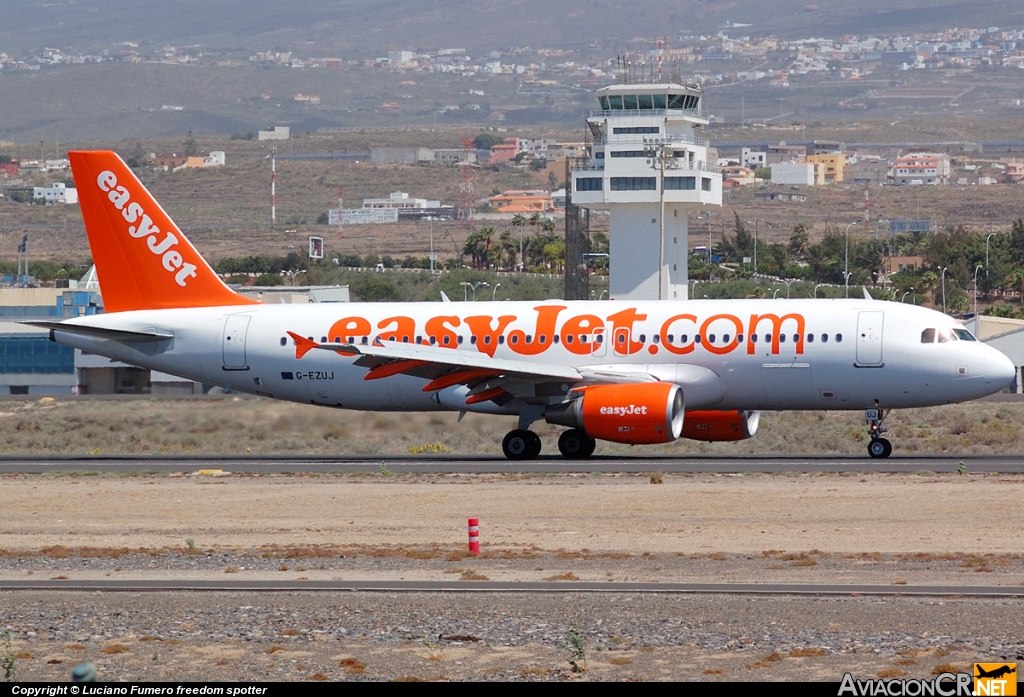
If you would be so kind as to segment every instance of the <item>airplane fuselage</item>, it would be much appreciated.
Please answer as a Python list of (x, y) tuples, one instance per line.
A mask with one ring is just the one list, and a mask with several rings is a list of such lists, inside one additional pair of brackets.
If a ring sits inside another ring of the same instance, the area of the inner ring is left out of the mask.
[[(409, 304), (375, 303), (238, 306), (120, 312), (68, 321), (119, 330), (166, 332), (174, 338), (158, 342), (121, 342), (57, 331), (54, 338), (61, 343), (146, 368), (278, 399), (352, 409), (416, 411), (445, 409), (504, 414), (518, 414), (522, 401), (467, 404), (465, 384), (424, 393), (425, 379), (401, 374), (367, 382), (367, 368), (354, 364), (355, 356), (315, 350), (298, 359), (288, 330), (322, 343), (370, 345), (378, 339), (485, 354), (493, 358), (580, 368), (630, 370), (683, 386), (686, 409), (745, 410), (852, 410), (930, 406), (972, 400), (1001, 390), (1014, 378), (1013, 366), (1001, 353), (981, 343), (948, 334), (961, 326), (941, 313), (899, 303), (859, 300), (755, 300), (423, 303)], [(922, 341), (927, 329), (947, 331), (948, 341)], [(536, 399), (550, 404), (565, 398), (557, 390)]]

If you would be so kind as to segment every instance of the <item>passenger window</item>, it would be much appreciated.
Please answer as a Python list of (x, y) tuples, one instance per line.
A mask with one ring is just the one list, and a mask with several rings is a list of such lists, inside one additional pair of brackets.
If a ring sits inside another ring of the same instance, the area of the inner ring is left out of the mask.
[(696, 334), (694, 339), (695, 343), (700, 344), (701, 342), (701, 336), (700, 334)]
[(709, 334), (707, 338), (709, 343), (713, 344), (715, 343), (716, 335), (714, 334)]
[(320, 342), (321, 343), (327, 343), (327, 338), (326, 336), (322, 336)]
[(750, 337), (751, 344), (752, 343), (757, 343), (758, 339), (758, 335), (753, 333)]
[(409, 343), (409, 337), (408, 335), (404, 335), (402, 339), (403, 343)]
[(779, 337), (779, 342), (781, 343), (785, 343), (786, 339), (786, 335), (784, 334), (780, 334)]
[(684, 334), (680, 336), (680, 343), (682, 344), (686, 344), (688, 339), (688, 335)]
[(572, 334), (566, 336), (565, 343), (568, 344), (572, 344), (574, 339)]
[(730, 340), (730, 336), (729, 334), (725, 334), (722, 338), (723, 343), (728, 344)]
[(513, 334), (510, 338), (510, 343), (513, 344), (517, 344), (518, 342), (518, 336)]
[(531, 344), (532, 342), (532, 335), (526, 335), (525, 338), (525, 343), (527, 344)]
[(498, 339), (498, 343), (500, 344), (504, 344), (504, 339), (506, 338), (502, 335), (499, 335)]
[(656, 334), (652, 336), (652, 341), (655, 345), (660, 343), (660, 336)]
[(450, 342), (450, 336), (446, 335), (443, 338), (443, 343), (444, 345), (448, 345)]
[(429, 341), (431, 345), (433, 345), (437, 343), (436, 336), (431, 335), (429, 338)]
[[(558, 335), (554, 335), (552, 338), (552, 343), (557, 344), (558, 344), (560, 340)], [(543, 340), (542, 343), (544, 343)]]
[(484, 336), (484, 343), (485, 345), (489, 345), (491, 342), (491, 336), (487, 335), (488, 336)]
[(807, 335), (806, 339), (808, 343), (813, 343), (814, 341), (814, 335), (813, 333)]
[(459, 335), (457, 338), (457, 343), (461, 345), (462, 344), (464, 339), (463, 336)]
[(793, 342), (795, 343), (799, 343), (800, 341), (800, 334), (798, 333), (793, 335)]
[(639, 337), (639, 342), (643, 344), (644, 343), (646, 343), (646, 335), (644, 334), (640, 334)]
[(472, 345), (476, 345), (477, 341), (477, 337), (474, 335), (473, 334), (470, 338), (470, 342)]
[(669, 344), (673, 343), (674, 339), (674, 335), (670, 334), (668, 334), (666, 338), (667, 342)]
[(771, 334), (766, 334), (764, 337), (765, 344), (766, 343), (770, 343), (772, 339)]
[(282, 346), (286, 346), (287, 344), (287, 338), (285, 337), (281, 337), (280, 341), (280, 345)]
[(736, 340), (738, 343), (742, 343), (744, 338), (745, 337), (741, 334), (738, 334), (736, 338)]
[(835, 341), (838, 343), (842, 341), (842, 335), (841, 333), (837, 333), (835, 337)]
[(539, 338), (539, 343), (543, 345), (546, 344), (546, 336), (544, 335), (540, 335)]
[(821, 342), (823, 343), (827, 343), (828, 339), (828, 334), (824, 332), (821, 336)]

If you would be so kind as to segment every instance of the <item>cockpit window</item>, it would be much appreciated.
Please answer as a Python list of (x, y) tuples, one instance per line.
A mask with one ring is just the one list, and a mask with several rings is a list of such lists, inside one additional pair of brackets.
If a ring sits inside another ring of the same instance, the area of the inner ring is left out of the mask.
[(938, 343), (945, 343), (951, 341), (956, 340), (956, 338), (949, 329), (945, 328), (940, 328), (938, 331)]
[(976, 341), (976, 339), (967, 329), (954, 328), (953, 332), (960, 340), (969, 341)]
[(922, 331), (921, 338), (921, 343), (934, 343), (935, 339), (936, 330), (933, 328), (928, 328)]

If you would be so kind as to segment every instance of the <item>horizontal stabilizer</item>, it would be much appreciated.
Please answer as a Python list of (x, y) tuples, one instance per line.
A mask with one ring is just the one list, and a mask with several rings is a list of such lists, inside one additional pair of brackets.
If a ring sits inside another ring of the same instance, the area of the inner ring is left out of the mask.
[(173, 339), (174, 335), (170, 333), (155, 331), (149, 332), (120, 330), (77, 324), (71, 324), (62, 322), (38, 320), (26, 320), (18, 323), (48, 329), (52, 331), (57, 331), (120, 342), (158, 342)]

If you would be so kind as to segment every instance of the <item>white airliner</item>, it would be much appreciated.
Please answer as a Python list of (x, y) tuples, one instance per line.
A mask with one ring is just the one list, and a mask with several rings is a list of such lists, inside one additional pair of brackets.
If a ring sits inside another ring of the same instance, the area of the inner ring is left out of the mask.
[(131, 364), (268, 397), (346, 409), (414, 411), (445, 410), (518, 416), (518, 427), (505, 436), (502, 450), (511, 460), (537, 457), (542, 442), (528, 427), (539, 420), (568, 427), (558, 441), (565, 458), (589, 458), (598, 439), (631, 444), (665, 443), (683, 437), (709, 441), (740, 440), (756, 434), (761, 410), (864, 410), (868, 427), (870, 456), (883, 459), (893, 451), (881, 424), (890, 409), (938, 405), (975, 399), (1000, 391), (1013, 381), (1016, 369), (1002, 353), (978, 341), (954, 319), (929, 309), (875, 300), (758, 300), (416, 303), (264, 305), (241, 296), (225, 286), (122, 160), (113, 152), (73, 152), (69, 154), (107, 314), (34, 324), (50, 328), (56, 342)]

